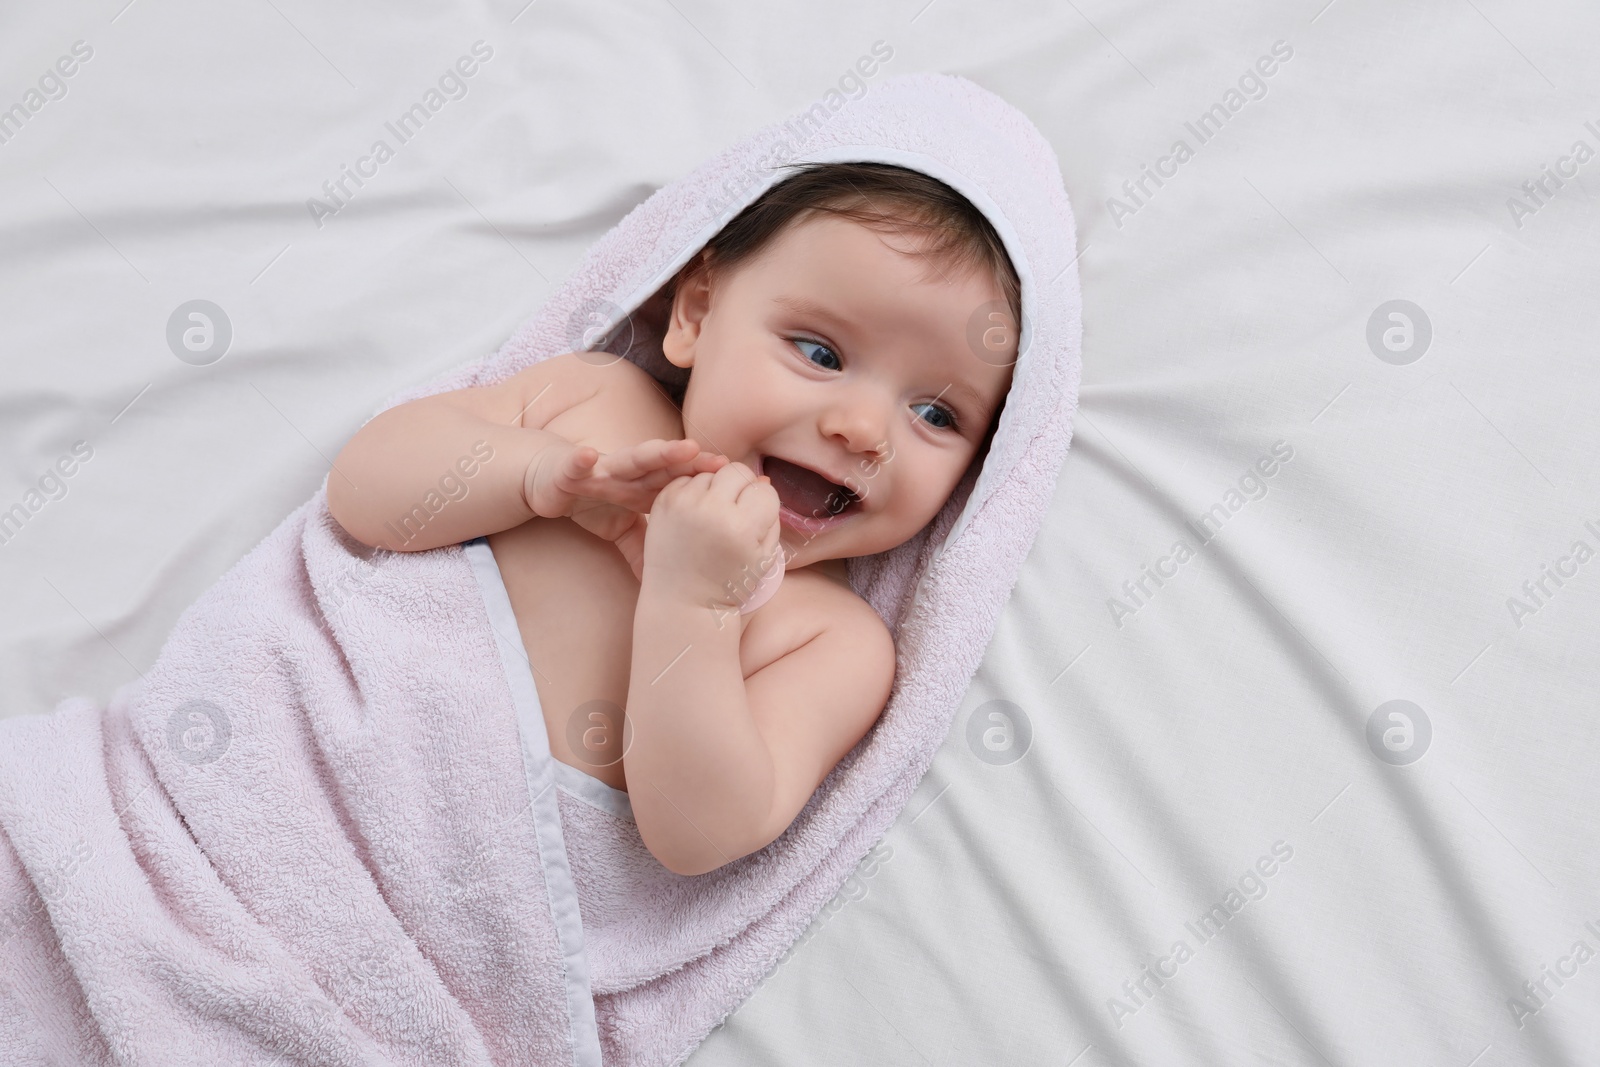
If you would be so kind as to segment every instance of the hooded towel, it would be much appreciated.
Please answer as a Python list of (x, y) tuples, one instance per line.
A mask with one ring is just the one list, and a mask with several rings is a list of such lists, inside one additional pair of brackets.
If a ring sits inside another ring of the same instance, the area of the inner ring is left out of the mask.
[(1022, 330), (1012, 384), (981, 470), (970, 468), (941, 512), (905, 545), (848, 563), (850, 583), (882, 616), (897, 641), (897, 673), (888, 706), (872, 729), (827, 777), (786, 832), (764, 849), (694, 879), (654, 865), (626, 819), (566, 781), (527, 711), (531, 681), (484, 541), (412, 554), (371, 550), (350, 538), (328, 514), (324, 485), (183, 614), (153, 667), (103, 708), (71, 699), (50, 715), (0, 722), (0, 1063), (463, 1064), (677, 1065), (761, 982), (897, 817), (940, 747), (1041, 523), (1069, 442), (1079, 380), (1080, 308), (1073, 220), (1053, 151), (1025, 117), (995, 96), (956, 76), (916, 75), (887, 80), (862, 97), (763, 129), (642, 202), (596, 244), (568, 281), (497, 353), (390, 401), (499, 382), (541, 359), (598, 346), (638, 363), (671, 391), (683, 383), (661, 356), (654, 302), (666, 282), (730, 219), (801, 162), (872, 161), (920, 170), (960, 191), (993, 222), (1021, 279)]

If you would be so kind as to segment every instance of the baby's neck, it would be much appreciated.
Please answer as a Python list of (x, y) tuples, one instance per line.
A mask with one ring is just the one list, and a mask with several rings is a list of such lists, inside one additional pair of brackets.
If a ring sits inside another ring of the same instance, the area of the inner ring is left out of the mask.
[(846, 561), (842, 559), (828, 559), (818, 561), (809, 565), (805, 569), (833, 578), (848, 585), (848, 575)]

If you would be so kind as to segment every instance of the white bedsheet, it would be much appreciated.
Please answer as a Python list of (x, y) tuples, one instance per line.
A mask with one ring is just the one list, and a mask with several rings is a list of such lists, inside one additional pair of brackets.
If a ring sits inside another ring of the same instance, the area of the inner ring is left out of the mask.
[[(1600, 1058), (1600, 666), (1600, 425), (1594, 334), (1600, 170), (1600, 17), (1591, 6), (1461, 2), (1175, 3), (792, 5), (768, 12), (706, 2), (450, 5), (403, 15), (387, 5), (113, 3), (13, 6), (0, 15), (0, 108), (38, 103), (0, 147), (0, 509), (30, 508), (20, 529), (0, 528), (0, 714), (46, 713), (68, 694), (104, 699), (150, 664), (179, 612), (321, 483), (331, 458), (375, 405), (397, 388), (494, 349), (627, 208), (741, 134), (821, 95), (880, 40), (894, 51), (878, 77), (932, 68), (961, 73), (1013, 100), (1053, 139), (1079, 219), (1086, 327), (1081, 419), (1050, 519), (944, 749), (906, 813), (810, 935), (689, 1062), (743, 1064), (1577, 1064)], [(221, 307), (233, 335), (221, 360), (173, 355), (168, 319), (195, 299)], [(405, 142), (386, 128), (434, 89), (440, 106)], [(337, 212), (322, 185), (345, 180)]]

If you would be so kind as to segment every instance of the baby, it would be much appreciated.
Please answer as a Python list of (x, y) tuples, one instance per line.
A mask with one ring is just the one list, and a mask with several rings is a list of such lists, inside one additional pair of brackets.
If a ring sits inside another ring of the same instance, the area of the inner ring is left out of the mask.
[[(689, 373), (680, 395), (628, 360), (596, 352), (572, 352), (541, 361), (499, 384), (432, 395), (385, 411), (362, 428), (339, 454), (327, 491), (330, 512), (351, 536), (372, 547), (416, 552), (488, 535), (534, 675), (553, 757), (629, 794), (639, 836), (660, 863), (682, 876), (705, 873), (766, 846), (788, 827), (826, 775), (868, 731), (889, 701), (896, 654), (887, 626), (847, 582), (844, 559), (884, 552), (910, 539), (937, 514), (969, 466), (984, 457), (1010, 383), (1021, 311), (1017, 275), (988, 219), (949, 186), (918, 172), (881, 163), (811, 164), (773, 187), (728, 223), (635, 317), (658, 333), (666, 361)], [(402, 543), (393, 522), (464, 457), (476, 457), (472, 488)], [(739, 611), (759, 599), (781, 551), (787, 574), (760, 610)]]

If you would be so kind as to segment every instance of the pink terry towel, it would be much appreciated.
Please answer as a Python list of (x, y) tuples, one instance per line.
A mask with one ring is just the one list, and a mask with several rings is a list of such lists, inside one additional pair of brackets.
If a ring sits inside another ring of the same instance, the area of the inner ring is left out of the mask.
[(1052, 149), (1024, 115), (960, 77), (912, 74), (761, 130), (641, 204), (596, 244), (578, 270), (497, 354), (390, 401), (499, 381), (544, 358), (588, 346), (627, 356), (673, 387), (672, 369), (661, 357), (653, 296), (722, 225), (800, 162), (879, 161), (921, 170), (961, 191), (993, 221), (1022, 279), (1021, 355), (990, 452), (926, 529), (892, 552), (849, 561), (850, 581), (892, 627), (898, 650), (896, 683), (882, 719), (822, 784), (790, 828), (767, 848), (701, 877), (678, 877), (651, 863), (627, 816), (551, 759), (527, 664), (486, 542), (411, 554), (369, 550), (350, 539), (328, 514), (324, 489), (300, 507), (184, 614), (151, 670), (102, 708), (69, 699), (51, 715), (0, 722), (0, 1064), (677, 1065), (756, 987), (897, 817), (945, 736), (1044, 516), (1070, 440), (1080, 372), (1080, 303), (1073, 219)]

